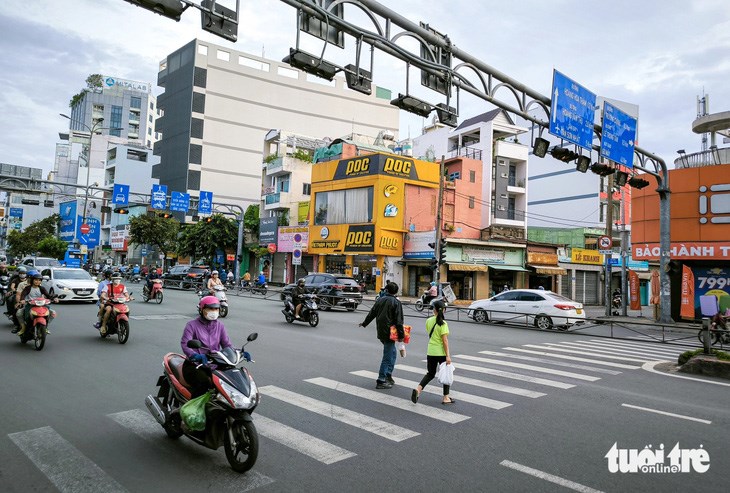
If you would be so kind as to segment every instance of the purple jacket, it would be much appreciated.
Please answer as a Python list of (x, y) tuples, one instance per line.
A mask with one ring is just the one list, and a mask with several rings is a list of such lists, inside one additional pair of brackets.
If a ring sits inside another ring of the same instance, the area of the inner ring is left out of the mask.
[(209, 321), (200, 317), (191, 320), (186, 324), (183, 335), (181, 339), (181, 346), (185, 355), (189, 357), (196, 353), (201, 354), (207, 354), (211, 352), (204, 348), (196, 349), (188, 348), (186, 343), (190, 340), (195, 339), (202, 341), (203, 345), (215, 351), (232, 346), (223, 324), (220, 320)]

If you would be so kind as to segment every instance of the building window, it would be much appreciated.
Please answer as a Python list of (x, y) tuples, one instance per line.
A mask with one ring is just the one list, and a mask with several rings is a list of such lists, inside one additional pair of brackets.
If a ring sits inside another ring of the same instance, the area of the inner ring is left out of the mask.
[(135, 139), (139, 134), (139, 125), (135, 124), (130, 124), (129, 127), (128, 133), (131, 138), (133, 134)]
[(508, 186), (516, 186), (516, 166), (511, 164), (509, 165)]
[(336, 224), (348, 224), (372, 222), (373, 187), (365, 187), (365, 188), (320, 192), (315, 195), (315, 225)]
[(152, 101), (150, 101), (150, 110), (154, 110), (154, 102)]
[(130, 108), (134, 108), (139, 109), (141, 108), (141, 98), (137, 97), (131, 97), (130, 100)]
[(511, 220), (515, 220), (515, 206), (516, 202), (514, 197), (510, 197), (508, 200), (507, 215), (507, 219)]
[(147, 132), (149, 137), (150, 136), (152, 135), (152, 131), (151, 127), (148, 127)]
[(196, 144), (190, 144), (189, 149), (189, 164), (202, 164), (202, 145)]
[(203, 139), (204, 122), (202, 119), (196, 118), (191, 118), (191, 126), (190, 135), (192, 138), (196, 138)]
[(469, 207), (470, 209), (474, 209), (475, 205), (475, 197), (471, 196), (469, 198)]
[(217, 58), (220, 60), (228, 62), (230, 59), (230, 53), (222, 50), (217, 50)]
[(277, 177), (275, 179), (275, 184), (274, 184), (276, 192), (289, 192), (290, 176), (286, 174), (285, 176)]
[(111, 106), (110, 125), (109, 135), (120, 137), (121, 136), (122, 118), (122, 114), (123, 108), (120, 106)]
[(148, 117), (148, 119), (149, 123), (153, 123), (153, 117), (151, 113)]
[(471, 183), (475, 183), (476, 179), (476, 171), (474, 170), (470, 170), (469, 173), (469, 179)]
[(448, 180), (450, 181), (454, 181), (458, 179), (460, 179), (460, 172), (456, 172), (448, 174)]
[(147, 147), (150, 148), (152, 147), (151, 140), (148, 139), (147, 142)]
[(205, 88), (207, 83), (207, 69), (199, 67), (194, 67), (193, 85), (197, 87)]
[(193, 112), (201, 113), (205, 113), (205, 94), (200, 93), (196, 92), (193, 92), (192, 109)]
[(311, 195), (311, 184), (309, 183), (304, 183), (303, 186), (303, 192), (302, 190), (303, 195), (307, 195), (307, 196)]
[(137, 121), (137, 123), (140, 119), (140, 117), (138, 113), (130, 111), (128, 114), (128, 120), (133, 121)]
[(202, 55), (203, 56), (207, 56), (208, 52), (208, 47), (204, 45), (198, 45), (198, 54)]

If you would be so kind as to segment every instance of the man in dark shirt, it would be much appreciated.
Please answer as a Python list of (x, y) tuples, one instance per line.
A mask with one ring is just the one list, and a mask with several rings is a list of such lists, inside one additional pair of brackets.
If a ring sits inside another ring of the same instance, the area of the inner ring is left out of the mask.
[(403, 322), (403, 315), (401, 302), (396, 297), (399, 286), (395, 283), (388, 283), (386, 287), (386, 293), (377, 300), (364, 320), (359, 326), (365, 327), (374, 319), (376, 320), (377, 332), (377, 337), (383, 345), (383, 354), (375, 389), (391, 389), (395, 383), (392, 376), (397, 354), (394, 340), (390, 340), (390, 327), (395, 325), (399, 343), (404, 337)]

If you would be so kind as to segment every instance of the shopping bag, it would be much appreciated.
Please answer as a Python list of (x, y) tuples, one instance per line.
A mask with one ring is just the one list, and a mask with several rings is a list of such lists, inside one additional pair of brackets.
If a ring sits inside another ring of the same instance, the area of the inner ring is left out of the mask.
[(184, 404), (180, 409), (180, 414), (183, 421), (188, 428), (194, 431), (203, 431), (206, 426), (206, 420), (205, 407), (211, 397), (211, 393), (207, 391), (207, 393), (193, 399)]
[[(404, 334), (404, 338), (403, 342), (407, 345), (410, 341), (411, 326), (407, 325), (403, 325)], [(389, 338), (393, 341), (398, 341), (398, 334), (396, 326), (392, 325), (390, 328), (390, 334)]]
[(406, 350), (405, 343), (403, 342), (395, 342), (396, 348), (399, 352), (401, 357), (406, 357)]
[(438, 382), (443, 385), (453, 385), (453, 376), (455, 368), (453, 364), (448, 364), (445, 362), (443, 362), (438, 365), (436, 376)]

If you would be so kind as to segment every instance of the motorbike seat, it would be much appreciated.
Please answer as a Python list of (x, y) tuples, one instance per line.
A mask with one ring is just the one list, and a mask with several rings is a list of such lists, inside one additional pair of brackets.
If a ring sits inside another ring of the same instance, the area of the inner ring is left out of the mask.
[(190, 399), (191, 395), (190, 391), (191, 389), (190, 385), (185, 381), (182, 369), (186, 358), (180, 354), (174, 353), (167, 353), (164, 358), (164, 364), (167, 371), (166, 372), (177, 389), (185, 398)]

